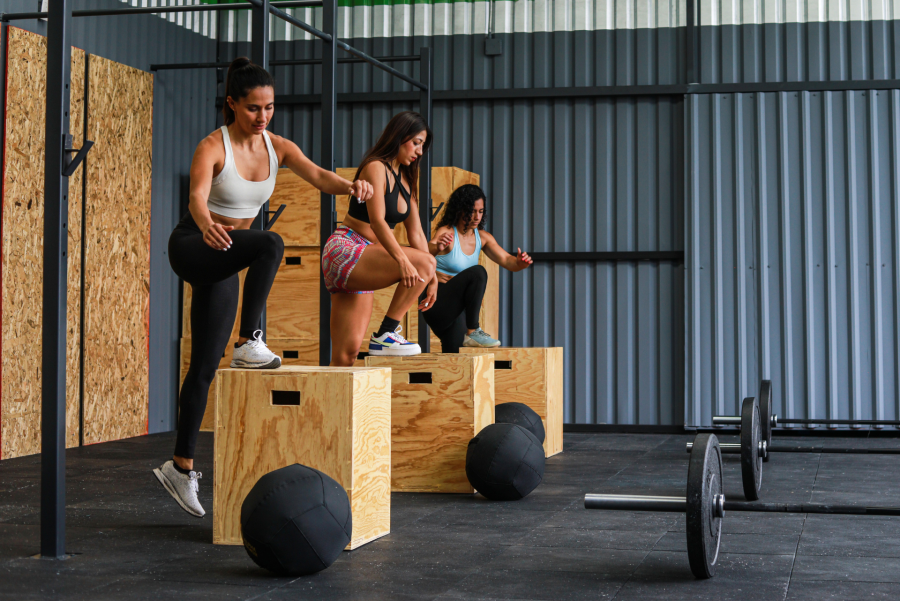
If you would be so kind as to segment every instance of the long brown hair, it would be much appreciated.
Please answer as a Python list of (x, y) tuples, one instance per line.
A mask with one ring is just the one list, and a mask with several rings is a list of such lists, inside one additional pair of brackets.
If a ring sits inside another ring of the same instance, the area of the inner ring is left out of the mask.
[[(423, 156), (429, 149), (432, 143), (432, 131), (422, 116), (418, 113), (411, 111), (404, 111), (395, 115), (389, 122), (373, 147), (368, 150), (361, 162), (354, 179), (358, 179), (361, 172), (369, 163), (377, 161), (384, 163), (389, 163), (397, 156), (400, 146), (422, 131), (426, 131), (426, 139), (423, 145)], [(418, 200), (417, 188), (419, 172), (419, 165), (421, 157), (408, 166), (401, 164), (399, 170), (409, 183), (412, 195)]]
[(246, 57), (238, 57), (232, 61), (227, 72), (226, 85), (226, 100), (222, 109), (225, 126), (231, 125), (235, 120), (235, 113), (228, 104), (227, 97), (231, 97), (236, 103), (244, 98), (254, 89), (260, 87), (275, 87), (274, 78), (262, 67), (253, 63)]

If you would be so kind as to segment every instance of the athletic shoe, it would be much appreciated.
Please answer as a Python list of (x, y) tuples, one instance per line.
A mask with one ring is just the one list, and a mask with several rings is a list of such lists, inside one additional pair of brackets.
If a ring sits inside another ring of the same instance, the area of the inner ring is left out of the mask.
[(234, 349), (233, 358), (229, 367), (236, 368), (267, 369), (273, 369), (281, 367), (281, 358), (269, 350), (261, 337), (263, 331), (255, 330), (253, 339), (249, 340), (244, 344)]
[(501, 346), (501, 341), (494, 339), (480, 328), (478, 328), (470, 334), (464, 335), (463, 347), (470, 347), (491, 348)]
[(398, 325), (394, 332), (387, 332), (376, 338), (374, 332), (370, 339), (369, 350), (369, 355), (386, 356), (407, 356), (421, 354), (421, 349), (418, 344), (408, 341), (400, 334), (402, 327)]
[(192, 471), (187, 475), (183, 474), (176, 469), (173, 461), (169, 460), (163, 464), (161, 468), (154, 469), (153, 473), (162, 485), (186, 512), (197, 517), (203, 517), (206, 513), (200, 504), (197, 496), (199, 489), (198, 480), (203, 477), (201, 472)]

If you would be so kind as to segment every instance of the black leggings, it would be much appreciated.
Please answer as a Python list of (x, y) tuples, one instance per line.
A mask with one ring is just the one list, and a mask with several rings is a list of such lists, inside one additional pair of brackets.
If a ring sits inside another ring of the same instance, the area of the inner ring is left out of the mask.
[(488, 276), (486, 271), (481, 265), (476, 265), (461, 272), (446, 283), (439, 283), (436, 302), (432, 308), (422, 314), (429, 326), (441, 341), (443, 353), (458, 353), (468, 329), (477, 329), (479, 325), (479, 314), (486, 287)]
[(204, 242), (202, 233), (188, 212), (171, 234), (168, 246), (170, 264), (177, 275), (192, 286), (191, 319), (192, 339), (190, 365), (179, 396), (179, 413), (175, 455), (192, 460), (199, 430), (206, 407), (209, 389), (229, 340), (236, 316), (239, 292), (239, 272), (248, 268), (244, 286), (239, 336), (251, 338), (258, 327), (261, 315), (284, 252), (284, 243), (279, 235), (269, 231), (251, 230), (234, 230), (229, 233), (233, 245), (226, 251), (215, 250)]

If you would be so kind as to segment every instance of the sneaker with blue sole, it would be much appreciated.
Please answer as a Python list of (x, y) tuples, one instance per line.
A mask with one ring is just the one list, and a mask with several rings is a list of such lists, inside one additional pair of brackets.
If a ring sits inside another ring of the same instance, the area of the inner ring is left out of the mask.
[(403, 327), (398, 325), (394, 332), (386, 332), (380, 336), (376, 337), (374, 333), (370, 339), (369, 348), (369, 354), (377, 356), (408, 356), (421, 354), (421, 349), (419, 345), (405, 339), (400, 333)]
[(480, 328), (478, 328), (470, 334), (465, 335), (463, 345), (465, 347), (492, 348), (500, 346), (501, 342), (498, 340), (494, 339)]

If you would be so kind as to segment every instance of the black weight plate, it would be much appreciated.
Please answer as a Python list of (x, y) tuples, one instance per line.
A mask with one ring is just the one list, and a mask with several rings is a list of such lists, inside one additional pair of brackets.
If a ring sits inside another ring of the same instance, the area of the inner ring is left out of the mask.
[[(759, 403), (762, 438), (769, 447), (772, 443), (772, 430), (771, 419), (773, 414), (772, 391), (772, 384), (770, 380), (762, 380), (760, 386), (758, 399)], [(769, 459), (768, 453), (763, 460), (768, 463)]]
[(761, 486), (762, 468), (762, 459), (759, 452), (759, 446), (761, 439), (760, 409), (757, 401), (754, 397), (745, 398), (742, 404), (741, 427), (741, 472), (745, 499), (749, 501), (755, 501), (759, 499), (759, 491)]
[(688, 556), (692, 573), (699, 579), (707, 579), (713, 577), (716, 570), (721, 534), (721, 518), (716, 517), (713, 507), (715, 497), (722, 493), (722, 459), (717, 437), (713, 434), (699, 434), (694, 441), (689, 463), (686, 500), (686, 525)]

